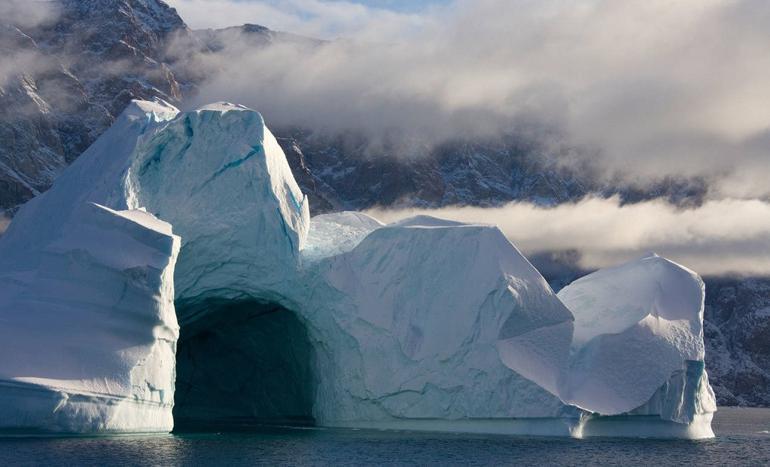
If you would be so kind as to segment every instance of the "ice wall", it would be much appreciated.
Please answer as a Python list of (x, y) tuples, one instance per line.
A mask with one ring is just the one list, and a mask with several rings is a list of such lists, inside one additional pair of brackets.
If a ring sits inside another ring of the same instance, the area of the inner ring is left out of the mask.
[[(182, 239), (182, 249), (175, 278), (177, 299), (187, 312), (195, 312), (195, 302), (213, 294), (222, 299), (260, 297), (265, 300), (282, 301), (286, 294), (283, 290), (296, 276), (300, 250), (304, 245), (309, 223), (309, 204), (295, 181), (282, 150), (258, 113), (240, 106), (225, 104), (214, 104), (179, 116), (138, 146), (125, 176), (126, 200), (131, 207), (143, 207), (158, 217), (171, 223)], [(180, 321), (185, 321), (188, 316), (180, 316)]]
[(515, 417), (557, 417), (564, 405), (541, 387), (507, 367), (499, 357), (496, 346), (501, 325), (529, 327), (539, 314), (545, 315), (544, 321), (571, 323), (571, 316), (542, 278), (496, 227), (458, 224), (433, 218), (416, 218), (382, 227), (357, 215), (330, 215), (312, 223), (310, 238), (317, 238), (316, 227), (325, 232), (336, 223), (334, 230), (357, 231), (363, 224), (375, 228), (353, 249), (327, 258), (310, 271), (312, 292), (304, 314), (313, 337), (324, 344), (318, 351), (318, 374), (326, 376), (319, 381), (316, 416), (320, 424), (339, 426), (389, 426), (402, 419), (455, 421), (469, 418), (500, 419)]

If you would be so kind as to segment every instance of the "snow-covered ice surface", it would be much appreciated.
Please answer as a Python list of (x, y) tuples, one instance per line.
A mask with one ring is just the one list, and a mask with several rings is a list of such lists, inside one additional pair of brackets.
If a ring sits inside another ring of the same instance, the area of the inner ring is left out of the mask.
[(570, 365), (560, 397), (564, 402), (604, 415), (635, 414), (656, 415), (665, 420), (688, 425), (693, 437), (713, 436), (710, 427), (711, 416), (716, 409), (714, 393), (709, 385), (704, 363), (703, 320), (704, 284), (697, 274), (677, 264), (653, 254), (621, 266), (601, 270), (577, 280), (560, 291), (558, 297), (574, 312), (575, 330), (570, 353)]
[(618, 414), (631, 411), (648, 401), (650, 397), (675, 371), (686, 370), (686, 361), (704, 361), (703, 331), (702, 326), (704, 291), (703, 283), (696, 274), (666, 259), (653, 255), (619, 267), (604, 269), (580, 279), (562, 290), (558, 297), (573, 311), (575, 318), (575, 333), (572, 343), (569, 382), (563, 399), (575, 405), (605, 414)]
[(362, 427), (571, 436), (656, 436), (698, 438), (711, 436), (710, 419), (715, 408), (703, 361), (703, 284), (697, 274), (655, 256), (586, 276), (556, 295), (526, 258), (493, 226), (463, 224), (419, 216), (387, 225), (361, 213), (347, 212), (310, 217), (308, 201), (295, 182), (283, 153), (257, 111), (222, 102), (184, 113), (163, 102), (134, 102), (108, 131), (58, 179), (52, 189), (22, 207), (0, 244), (0, 430), (80, 433), (169, 431), (178, 420), (228, 422), (234, 418), (310, 420), (321, 426)]

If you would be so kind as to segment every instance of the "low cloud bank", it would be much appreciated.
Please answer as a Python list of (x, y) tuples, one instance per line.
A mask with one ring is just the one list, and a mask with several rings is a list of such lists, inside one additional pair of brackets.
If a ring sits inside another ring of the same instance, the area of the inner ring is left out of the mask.
[[(246, 41), (229, 43), (225, 52), (198, 65), (217, 71), (201, 86), (199, 102), (226, 100), (241, 102), (262, 112), (272, 126), (299, 125), (335, 131), (361, 130), (374, 136), (397, 135), (429, 141), (510, 132), (539, 138), (562, 162), (580, 164), (588, 160), (605, 169), (609, 180), (619, 175), (640, 183), (667, 176), (702, 177), (712, 180), (713, 197), (770, 198), (770, 106), (764, 105), (770, 98), (770, 3), (763, 0), (630, 0), (621, 2), (602, 0), (458, 0), (405, 14), (343, 1), (294, 0), (286, 1), (172, 0), (172, 4), (197, 27), (255, 22), (297, 33), (332, 38), (334, 33), (347, 39), (331, 41), (320, 47), (300, 47), (284, 44), (258, 50)], [(579, 148), (567, 158), (558, 149)]]
[(60, 13), (55, 3), (31, 0), (0, 0), (0, 57), (0, 93), (10, 80), (12, 80), (23, 74), (41, 73), (54, 68), (58, 63), (42, 54), (35, 48), (32, 39), (16, 28), (32, 28), (54, 22)]
[(512, 203), (496, 208), (453, 207), (431, 210), (414, 209), (402, 210), (371, 210), (367, 212), (386, 223), (414, 215), (423, 214), (464, 222), (496, 224), (512, 242), (528, 255), (556, 251), (575, 250), (580, 252), (579, 265), (587, 270), (618, 264), (653, 251), (705, 275), (770, 275), (770, 203), (756, 200), (731, 200), (710, 201), (697, 208), (679, 209), (662, 201), (653, 201), (622, 206), (617, 198), (604, 199), (588, 198), (576, 203), (548, 208), (527, 203)]

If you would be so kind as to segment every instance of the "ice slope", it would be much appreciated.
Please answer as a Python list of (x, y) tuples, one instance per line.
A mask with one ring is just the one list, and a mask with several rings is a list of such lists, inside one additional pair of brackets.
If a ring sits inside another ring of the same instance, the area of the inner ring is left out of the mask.
[(348, 211), (338, 213), (317, 215), (311, 219), (307, 244), (301, 253), (305, 263), (309, 265), (316, 261), (350, 251), (362, 241), (368, 234), (384, 225), (380, 221), (362, 213)]
[(695, 274), (660, 258), (646, 259), (578, 280), (557, 297), (539, 273), (497, 228), (418, 217), (387, 225), (361, 213), (346, 212), (310, 218), (307, 199), (297, 186), (281, 149), (257, 112), (224, 102), (184, 113), (164, 103), (134, 102), (107, 133), (60, 177), (52, 189), (24, 206), (0, 243), (0, 430), (91, 433), (170, 431), (175, 421), (207, 423), (311, 421), (322, 426), (393, 428), (574, 436), (618, 434), (687, 437), (708, 437), (713, 398), (702, 362), (702, 284)]

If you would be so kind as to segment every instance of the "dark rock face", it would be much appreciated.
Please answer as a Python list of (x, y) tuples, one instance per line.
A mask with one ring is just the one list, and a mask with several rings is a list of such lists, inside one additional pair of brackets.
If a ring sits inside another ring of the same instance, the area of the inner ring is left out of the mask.
[(308, 195), (310, 210), (311, 213), (324, 213), (338, 211), (342, 209), (342, 204), (335, 196), (330, 188), (326, 186), (324, 182), (314, 176), (308, 166), (304, 155), (300, 146), (294, 138), (277, 136), (277, 141), (282, 148), (286, 156), (295, 178), (301, 189), (304, 193)]
[(0, 210), (12, 210), (25, 201), (48, 188), (59, 171), (87, 148), (113, 121), (131, 99), (162, 98), (171, 102), (179, 102), (182, 97), (179, 84), (169, 66), (163, 62), (164, 44), (173, 34), (186, 34), (187, 28), (175, 10), (156, 0), (61, 0), (55, 3), (58, 12), (55, 21), (22, 29), (16, 25), (0, 22), (0, 48), (5, 56), (21, 57), (27, 60), (26, 66), (20, 65), (0, 85)]
[(333, 209), (362, 209), (374, 207), (436, 207), (454, 205), (496, 206), (514, 200), (524, 200), (550, 205), (578, 199), (588, 194), (593, 186), (584, 175), (558, 166), (554, 162), (536, 156), (534, 148), (512, 138), (492, 142), (480, 141), (454, 141), (435, 146), (427, 146), (409, 156), (402, 156), (396, 148), (383, 147), (373, 150), (365, 138), (356, 134), (319, 135), (307, 130), (277, 128), (276, 133), (283, 136), (279, 139), (286, 153), (302, 151), (304, 164), (315, 181), (315, 189), (308, 190), (309, 195), (324, 198)]
[(770, 406), (770, 278), (723, 278), (707, 280), (707, 291), (705, 312), (707, 323), (705, 330), (707, 349), (706, 360), (710, 378), (720, 404), (729, 405)]
[(640, 188), (620, 182), (612, 183), (601, 181), (596, 167), (561, 164), (557, 156), (550, 154), (537, 143), (516, 135), (508, 135), (488, 140), (479, 139), (447, 141), (440, 144), (408, 149), (407, 155), (396, 145), (378, 144), (375, 149), (364, 136), (352, 133), (319, 134), (307, 129), (273, 128), (285, 152), (302, 152), (304, 164), (301, 170), (292, 163), (292, 168), (300, 172), (307, 169), (315, 182), (313, 187), (300, 183), (310, 196), (327, 200), (315, 213), (326, 212), (326, 208), (355, 210), (376, 207), (418, 207), (431, 208), (454, 205), (497, 206), (513, 201), (525, 201), (548, 206), (577, 201), (588, 195), (603, 197), (618, 196), (623, 204), (661, 198), (681, 207), (699, 205), (704, 201), (708, 186), (704, 181), (667, 178)]

